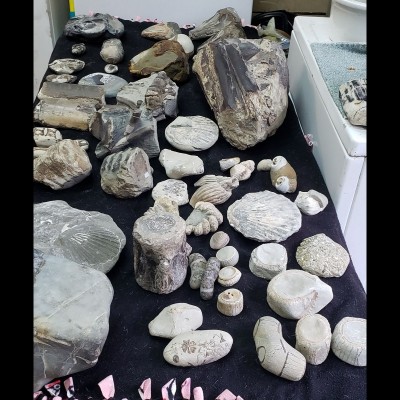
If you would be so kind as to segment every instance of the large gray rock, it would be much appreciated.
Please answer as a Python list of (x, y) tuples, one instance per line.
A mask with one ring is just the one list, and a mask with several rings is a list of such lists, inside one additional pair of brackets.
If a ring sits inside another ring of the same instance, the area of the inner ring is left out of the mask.
[(113, 288), (107, 276), (103, 273), (76, 263), (67, 259), (45, 254), (35, 249), (34, 254), (34, 366), (33, 391), (39, 390), (42, 386), (55, 378), (72, 374), (92, 367), (96, 364), (101, 353), (109, 331), (109, 321), (110, 305), (113, 298)]
[(266, 39), (253, 39), (231, 38), (223, 39), (203, 46), (194, 57), (193, 69), (198, 79), (223, 135), (228, 142), (235, 147), (242, 150), (251, 147), (273, 135), (282, 123), (286, 115), (288, 104), (288, 69), (285, 54), (279, 44)]
[(115, 265), (126, 242), (125, 236), (109, 215), (94, 211), (84, 211), (69, 206), (65, 201), (59, 200), (40, 203), (34, 205), (34, 247), (46, 253), (69, 259), (83, 265), (106, 273)]

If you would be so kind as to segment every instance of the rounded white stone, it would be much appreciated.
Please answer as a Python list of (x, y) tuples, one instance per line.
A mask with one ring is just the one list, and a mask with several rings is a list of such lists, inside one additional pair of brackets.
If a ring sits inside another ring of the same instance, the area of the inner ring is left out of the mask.
[(228, 266), (221, 268), (218, 275), (218, 283), (219, 283), (223, 286), (228, 287), (232, 286), (240, 280), (242, 273), (236, 267), (232, 266)]
[(285, 270), (286, 270), (288, 258), (285, 247), (277, 243), (266, 243), (268, 244), (263, 244), (257, 247), (252, 251), (249, 262), (249, 268), (252, 273), (257, 276), (265, 279), (270, 280), (278, 274)]
[(211, 236), (210, 241), (210, 247), (215, 250), (218, 250), (224, 247), (229, 243), (230, 239), (229, 235), (226, 233), (222, 231), (217, 231)]
[(222, 248), (216, 253), (216, 256), (220, 262), (221, 263), (221, 267), (234, 266), (238, 263), (239, 259), (239, 254), (235, 247), (231, 246), (226, 246)]
[(187, 204), (189, 201), (188, 193), (187, 189), (187, 185), (184, 181), (175, 179), (168, 179), (158, 183), (152, 190), (152, 198), (155, 200), (161, 197), (167, 197), (172, 200), (176, 202), (179, 206), (182, 205)]

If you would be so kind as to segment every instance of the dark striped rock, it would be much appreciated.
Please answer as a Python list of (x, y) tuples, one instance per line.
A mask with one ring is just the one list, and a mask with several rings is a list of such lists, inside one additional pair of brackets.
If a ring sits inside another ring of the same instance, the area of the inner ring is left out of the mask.
[(183, 82), (189, 77), (189, 68), (188, 57), (180, 43), (174, 40), (161, 40), (153, 45), (152, 47), (138, 54), (129, 61), (129, 71), (135, 75), (148, 76), (153, 72), (165, 71), (169, 78), (178, 83)]
[(164, 23), (159, 23), (151, 26), (145, 29), (141, 32), (141, 36), (147, 38), (161, 40), (169, 39), (178, 34), (182, 34), (180, 28), (178, 24), (174, 22), (168, 22)]
[(280, 45), (266, 39), (248, 39), (234, 38), (232, 39), (223, 39), (205, 46), (195, 55), (193, 69), (198, 79), (223, 135), (230, 144), (239, 149), (243, 150), (263, 141), (268, 137), (273, 135), (282, 123), (286, 115), (288, 104), (288, 69), (285, 55)]
[(86, 15), (78, 15), (68, 20), (64, 28), (64, 35), (73, 38), (79, 38), (92, 39), (97, 38), (103, 35), (107, 32), (114, 37), (120, 37), (124, 32), (124, 24), (116, 18), (108, 14), (96, 13), (92, 16)]
[(34, 250), (34, 319), (34, 366), (33, 389), (38, 390), (44, 385), (56, 378), (66, 376), (95, 366), (101, 353), (109, 331), (109, 322), (110, 306), (114, 293), (112, 285), (104, 273), (63, 258), (51, 255), (45, 255), (41, 250)]
[(106, 193), (111, 194), (119, 198), (133, 198), (138, 196), (142, 193), (153, 188), (153, 179), (148, 157), (146, 153), (139, 147), (134, 147), (110, 155), (105, 158), (100, 169), (101, 179), (101, 187)]

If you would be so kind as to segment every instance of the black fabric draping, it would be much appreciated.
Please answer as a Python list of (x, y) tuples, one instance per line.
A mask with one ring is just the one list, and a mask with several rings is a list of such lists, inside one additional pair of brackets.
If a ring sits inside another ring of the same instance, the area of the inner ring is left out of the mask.
[[(107, 274), (115, 290), (111, 308), (108, 337), (96, 366), (73, 375), (77, 398), (99, 400), (103, 398), (97, 383), (112, 373), (116, 388), (115, 400), (126, 399), (139, 399), (138, 388), (143, 380), (150, 377), (152, 382), (153, 399), (161, 399), (161, 387), (172, 378), (176, 378), (178, 388), (176, 399), (181, 399), (179, 387), (186, 377), (191, 377), (192, 387), (202, 386), (206, 400), (215, 399), (225, 388), (247, 400), (366, 399), (366, 367), (354, 367), (340, 360), (330, 351), (327, 361), (317, 366), (307, 364), (305, 375), (299, 382), (292, 382), (276, 376), (263, 369), (258, 361), (252, 334), (257, 319), (266, 315), (276, 317), (282, 324), (283, 338), (294, 347), (296, 321), (283, 318), (271, 310), (266, 301), (267, 281), (252, 274), (248, 266), (251, 251), (261, 243), (246, 238), (229, 225), (226, 216), (227, 207), (247, 193), (268, 190), (276, 192), (271, 183), (269, 173), (254, 171), (249, 180), (241, 182), (227, 202), (217, 206), (224, 216), (223, 224), (218, 228), (230, 234), (230, 242), (240, 253), (238, 267), (242, 273), (241, 280), (234, 287), (243, 292), (245, 309), (236, 317), (223, 316), (216, 308), (217, 297), (225, 288), (216, 283), (213, 299), (206, 301), (200, 299), (199, 290), (192, 290), (189, 285), (190, 269), (183, 285), (175, 291), (166, 295), (155, 294), (144, 290), (136, 283), (133, 268), (133, 223), (154, 203), (149, 190), (136, 198), (122, 200), (105, 193), (100, 187), (100, 173), (101, 161), (96, 158), (94, 150), (98, 140), (88, 132), (60, 129), (64, 138), (83, 138), (91, 143), (88, 152), (93, 168), (91, 175), (72, 188), (56, 191), (42, 184), (34, 183), (34, 203), (55, 200), (64, 200), (72, 207), (90, 211), (94, 210), (110, 215), (126, 235), (126, 245), (113, 269)], [(295, 257), (296, 249), (304, 238), (323, 232), (336, 242), (347, 248), (332, 201), (311, 149), (304, 139), (291, 101), (286, 118), (274, 136), (245, 151), (234, 148), (220, 135), (217, 143), (208, 150), (192, 153), (202, 158), (205, 166), (205, 174), (227, 175), (219, 169), (219, 159), (237, 156), (244, 160), (253, 160), (257, 164), (260, 160), (280, 155), (285, 156), (297, 173), (298, 185), (296, 192), (284, 195), (293, 202), (299, 191), (317, 190), (328, 197), (329, 203), (324, 211), (314, 216), (302, 215), (302, 228), (282, 243), (288, 253), (288, 269), (300, 269)], [(204, 366), (186, 368), (172, 366), (163, 359), (163, 351), (169, 340), (150, 336), (147, 324), (165, 307), (178, 301), (198, 306), (203, 311), (204, 321), (200, 329), (221, 329), (230, 333), (234, 341), (230, 354), (218, 361)], [(319, 312), (328, 319), (332, 330), (343, 317), (349, 316), (366, 318), (366, 294), (351, 262), (341, 278), (321, 279), (333, 288), (333, 300)], [(152, 24), (121, 20), (125, 26), (125, 33), (121, 38), (125, 52), (124, 60), (119, 65), (118, 75), (129, 81), (140, 79), (129, 74), (128, 63), (132, 57), (153, 45), (154, 41), (140, 37), (140, 32)], [(178, 104), (180, 116), (200, 115), (215, 120), (195, 75), (191, 72), (189, 79), (179, 86)], [(94, 72), (103, 72), (106, 63), (99, 56), (102, 40), (86, 42), (87, 52), (80, 57), (87, 65), (75, 75), (79, 78)], [(216, 254), (208, 245), (211, 233), (205, 236), (188, 235), (188, 242), (193, 248), (193, 252), (199, 252), (207, 258)], [(58, 39), (49, 62), (59, 58), (73, 57), (71, 47), (75, 42), (63, 36)], [(152, 159), (154, 185), (168, 178), (157, 157)], [(175, 150), (165, 139), (164, 132), (172, 118), (157, 122), (160, 147)], [(200, 176), (182, 178), (188, 185), (189, 197), (196, 191), (193, 184)], [(180, 206), (180, 215), (186, 220), (192, 209), (191, 205)], [(250, 39), (258, 37), (254, 28), (246, 27), (246, 33)], [(195, 49), (202, 42), (195, 41)], [(48, 69), (45, 75), (53, 73)]]

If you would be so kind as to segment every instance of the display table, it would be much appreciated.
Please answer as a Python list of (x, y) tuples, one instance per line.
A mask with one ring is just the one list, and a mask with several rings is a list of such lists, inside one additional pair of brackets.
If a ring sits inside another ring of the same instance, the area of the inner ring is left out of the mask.
[[(108, 275), (115, 292), (111, 307), (109, 334), (96, 366), (73, 375), (77, 400), (103, 400), (97, 383), (112, 373), (116, 388), (115, 400), (128, 399), (139, 399), (138, 389), (142, 381), (150, 377), (152, 381), (152, 400), (161, 399), (161, 387), (172, 378), (177, 378), (176, 400), (181, 399), (180, 386), (187, 376), (191, 378), (192, 387), (202, 386), (205, 400), (215, 399), (225, 388), (247, 400), (366, 399), (366, 367), (356, 367), (343, 362), (330, 351), (327, 360), (319, 366), (307, 364), (305, 375), (299, 382), (293, 382), (274, 375), (262, 368), (259, 363), (252, 334), (256, 321), (263, 316), (272, 316), (281, 322), (283, 338), (294, 347), (296, 320), (284, 319), (271, 310), (266, 301), (267, 281), (252, 274), (248, 267), (250, 254), (260, 243), (246, 238), (229, 225), (226, 216), (227, 207), (247, 193), (265, 190), (277, 192), (271, 183), (269, 172), (254, 171), (249, 180), (241, 182), (227, 202), (217, 206), (225, 218), (219, 229), (229, 233), (231, 245), (238, 249), (240, 255), (238, 267), (243, 277), (233, 286), (243, 292), (245, 309), (235, 317), (225, 316), (216, 309), (217, 295), (226, 289), (216, 282), (213, 298), (207, 301), (200, 299), (199, 291), (189, 287), (190, 269), (183, 285), (172, 293), (161, 295), (144, 290), (134, 281), (132, 224), (154, 203), (150, 190), (133, 199), (119, 199), (104, 192), (100, 185), (100, 169), (102, 161), (97, 159), (94, 153), (98, 140), (88, 132), (60, 129), (64, 138), (89, 140), (88, 154), (93, 167), (91, 175), (72, 188), (56, 191), (42, 184), (34, 183), (34, 203), (55, 200), (64, 200), (72, 207), (89, 211), (98, 211), (110, 215), (126, 236), (126, 243), (119, 260)], [(325, 210), (314, 216), (302, 215), (302, 228), (282, 243), (288, 254), (288, 269), (300, 269), (295, 257), (296, 249), (303, 239), (322, 232), (347, 249), (332, 200), (310, 148), (304, 138), (291, 102), (285, 120), (274, 136), (246, 151), (241, 151), (231, 146), (221, 135), (215, 145), (206, 151), (191, 153), (202, 158), (205, 166), (205, 174), (228, 175), (219, 168), (219, 159), (238, 156), (242, 161), (251, 159), (257, 164), (260, 160), (281, 155), (285, 157), (297, 172), (298, 184), (296, 192), (284, 195), (294, 202), (299, 191), (317, 190), (328, 197), (329, 203)], [(217, 362), (197, 367), (174, 367), (163, 359), (163, 351), (169, 340), (150, 336), (147, 325), (165, 306), (184, 301), (202, 309), (204, 320), (200, 329), (218, 329), (227, 331), (233, 338), (233, 345), (229, 354)], [(366, 294), (351, 262), (341, 278), (320, 278), (332, 287), (334, 299), (319, 312), (328, 319), (332, 330), (341, 319), (348, 316), (366, 318)], [(128, 63), (133, 56), (153, 45), (154, 41), (140, 37), (140, 32), (152, 24), (123, 20), (125, 32), (121, 39), (125, 50), (125, 56), (117, 74), (129, 82), (138, 79), (129, 73)], [(215, 120), (195, 75), (191, 73), (189, 79), (179, 87), (178, 103), (180, 116), (200, 115)], [(86, 43), (87, 52), (78, 58), (86, 62), (86, 66), (76, 74), (80, 78), (92, 72), (103, 72), (106, 63), (99, 56), (102, 40)], [(188, 235), (188, 242), (194, 250), (209, 258), (217, 253), (208, 246), (211, 233), (205, 236)], [(62, 36), (57, 42), (49, 62), (59, 58), (72, 57), (71, 47), (75, 42)], [(154, 185), (168, 178), (157, 157), (152, 159)], [(164, 132), (172, 118), (157, 122), (160, 147), (175, 150), (165, 139)], [(196, 189), (193, 185), (201, 176), (190, 176), (182, 179), (187, 183), (190, 198)], [(180, 214), (185, 220), (193, 209), (187, 204), (180, 207)], [(246, 28), (248, 38), (257, 38), (256, 29)]]

